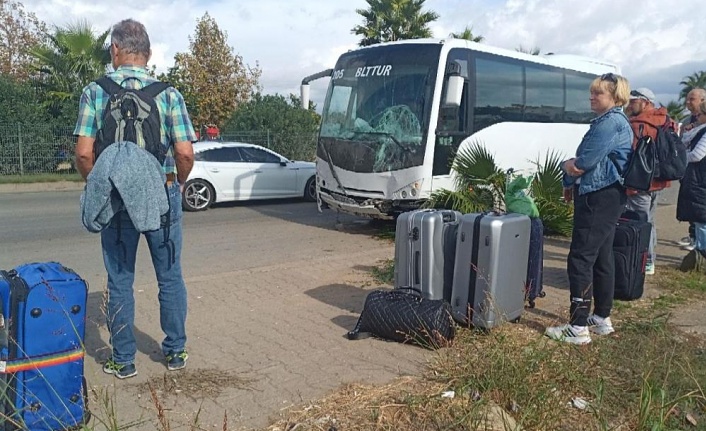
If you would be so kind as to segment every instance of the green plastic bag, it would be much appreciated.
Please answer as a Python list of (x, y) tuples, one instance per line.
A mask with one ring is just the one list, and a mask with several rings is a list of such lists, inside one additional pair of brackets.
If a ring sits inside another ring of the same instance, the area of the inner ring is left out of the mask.
[(527, 194), (526, 191), (532, 183), (532, 177), (524, 177), (520, 175), (511, 180), (507, 186), (505, 196), (506, 211), (509, 213), (517, 213), (526, 215), (532, 218), (536, 218), (539, 217), (539, 211), (532, 197)]

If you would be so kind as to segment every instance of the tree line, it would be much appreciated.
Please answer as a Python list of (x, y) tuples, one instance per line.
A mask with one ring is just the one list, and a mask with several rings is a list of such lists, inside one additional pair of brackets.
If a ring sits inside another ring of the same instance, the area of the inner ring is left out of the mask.
[[(74, 123), (81, 89), (89, 82), (106, 73), (111, 62), (108, 47), (110, 29), (96, 33), (88, 21), (80, 21), (63, 27), (51, 26), (41, 21), (18, 0), (0, 0), (0, 121), (7, 123), (31, 123), (66, 127)], [(274, 133), (315, 134), (320, 119), (312, 103), (307, 112), (299, 109), (299, 98), (294, 95), (264, 95), (259, 80), (262, 72), (257, 63), (250, 67), (228, 42), (228, 34), (220, 29), (216, 20), (206, 12), (196, 23), (194, 32), (189, 38), (189, 50), (175, 54), (173, 66), (157, 76), (154, 66), (148, 71), (156, 78), (171, 83), (183, 94), (196, 129), (212, 123), (223, 129), (256, 131), (268, 130)], [(433, 37), (429, 25), (439, 18), (439, 14), (424, 8), (425, 0), (367, 0), (368, 9), (355, 9), (363, 21), (350, 30), (360, 38), (359, 45), (364, 46), (397, 40)], [(691, 89), (706, 86), (706, 72), (700, 71), (682, 79), (679, 100), (670, 102), (667, 107), (673, 117), (682, 118), (684, 111), (684, 98)], [(473, 33), (472, 25), (450, 36), (483, 43), (484, 37)], [(519, 46), (516, 50), (536, 55), (540, 53), (539, 47), (526, 48)]]

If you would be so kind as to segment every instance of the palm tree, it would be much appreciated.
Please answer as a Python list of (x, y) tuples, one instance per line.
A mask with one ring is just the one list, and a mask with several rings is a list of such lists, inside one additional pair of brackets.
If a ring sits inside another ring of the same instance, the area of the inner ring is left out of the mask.
[(697, 88), (706, 88), (706, 71), (700, 71), (692, 74), (692, 75), (684, 77), (684, 78), (679, 84), (683, 86), (680, 92), (679, 97), (680, 100), (685, 100), (688, 94), (692, 89)]
[(478, 35), (479, 36), (474, 35), (472, 31), (472, 27), (466, 26), (462, 32), (458, 33), (451, 33), (451, 36), (458, 39), (463, 39), (468, 40), (474, 42), (481, 42), (484, 40), (484, 36)]
[[(435, 192), (424, 205), (430, 208), (448, 208), (467, 213), (504, 209), (505, 203), (506, 173), (495, 162), (494, 158), (479, 141), (460, 151), (456, 157), (452, 168), (455, 172), (455, 190), (442, 190)], [(531, 183), (530, 194), (533, 198), (547, 234), (571, 235), (573, 224), (573, 207), (563, 201), (562, 172), (560, 168), (563, 158), (557, 153), (549, 152), (543, 161), (536, 161), (537, 171)]]
[(521, 45), (515, 49), (516, 51), (533, 55), (539, 55), (541, 51), (542, 50), (538, 47), (526, 48), (525, 47)]
[(50, 106), (55, 108), (69, 100), (76, 99), (82, 88), (90, 82), (105, 73), (107, 64), (111, 62), (110, 54), (106, 47), (106, 41), (109, 34), (108, 30), (96, 36), (88, 22), (83, 21), (64, 27), (56, 27), (53, 34), (47, 35), (48, 43), (34, 47), (30, 51), (36, 62), (35, 66), (40, 74), (39, 83), (46, 92)]
[(383, 42), (408, 39), (431, 37), (432, 33), (428, 26), (429, 23), (438, 19), (439, 15), (434, 12), (421, 12), (425, 0), (365, 0), (370, 5), (369, 9), (356, 9), (356, 12), (364, 18), (364, 24), (356, 26), (352, 29), (352, 33), (363, 37), (359, 43), (360, 46), (367, 46)]
[(680, 123), (687, 115), (685, 112), (685, 106), (677, 101), (670, 101), (666, 106), (666, 110), (668, 111), (668, 115), (674, 120)]

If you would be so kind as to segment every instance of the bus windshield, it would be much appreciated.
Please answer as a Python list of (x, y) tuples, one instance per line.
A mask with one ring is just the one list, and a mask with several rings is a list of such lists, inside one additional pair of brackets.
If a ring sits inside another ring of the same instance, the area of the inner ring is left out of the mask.
[(406, 44), (371, 48), (345, 54), (339, 59), (334, 70), (323, 111), (319, 145), (317, 151), (319, 157), (343, 169), (361, 173), (386, 172), (417, 166), (423, 163), (431, 102), (441, 45), (420, 45)]

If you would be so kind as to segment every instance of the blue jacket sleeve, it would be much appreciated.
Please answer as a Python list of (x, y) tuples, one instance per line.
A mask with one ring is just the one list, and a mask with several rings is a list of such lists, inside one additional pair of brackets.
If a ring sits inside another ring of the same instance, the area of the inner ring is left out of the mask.
[(610, 152), (614, 150), (614, 142), (617, 128), (614, 120), (610, 118), (606, 118), (601, 121), (594, 123), (584, 137), (579, 147), (580, 149), (575, 162), (576, 167), (585, 171), (589, 171), (593, 169), (603, 160), (607, 157)]

